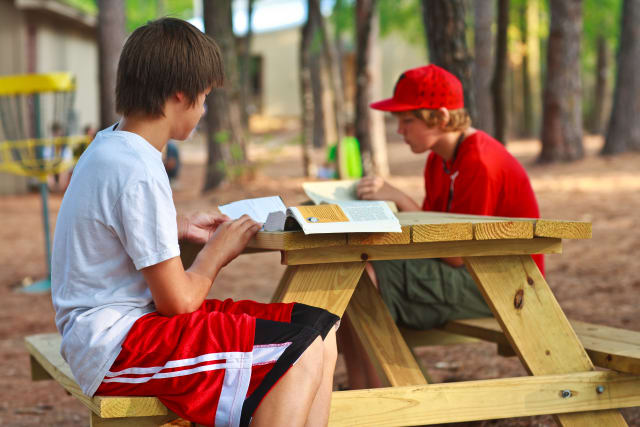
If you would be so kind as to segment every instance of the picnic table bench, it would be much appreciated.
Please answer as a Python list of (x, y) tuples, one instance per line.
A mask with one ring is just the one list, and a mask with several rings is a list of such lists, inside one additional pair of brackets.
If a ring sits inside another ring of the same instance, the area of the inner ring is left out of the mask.
[[(569, 323), (529, 253), (561, 253), (562, 239), (591, 238), (591, 225), (583, 222), (485, 217), (421, 212), (399, 215), (403, 233), (376, 233), (305, 235), (299, 232), (259, 232), (246, 251), (279, 250), (287, 267), (274, 296), (273, 301), (296, 301), (323, 307), (341, 316), (346, 310), (373, 363), (389, 387), (369, 390), (338, 391), (333, 393), (330, 425), (412, 425), (553, 414), (560, 425), (627, 425), (616, 408), (640, 406), (640, 333), (582, 322)], [(399, 330), (364, 271), (366, 260), (446, 257), (462, 256), (496, 318), (459, 320), (432, 331)], [(59, 337), (56, 333), (27, 337), (26, 344), (31, 355), (33, 379), (52, 377), (90, 409), (92, 426), (159, 425), (175, 417), (154, 397), (88, 397), (83, 395), (59, 353)], [(499, 352), (506, 355), (517, 354), (531, 376), (429, 385), (409, 346), (458, 342), (462, 339), (479, 339), (497, 343)], [(182, 248), (183, 263), (189, 265), (199, 248), (187, 245)], [(594, 365), (609, 369), (596, 372)]]

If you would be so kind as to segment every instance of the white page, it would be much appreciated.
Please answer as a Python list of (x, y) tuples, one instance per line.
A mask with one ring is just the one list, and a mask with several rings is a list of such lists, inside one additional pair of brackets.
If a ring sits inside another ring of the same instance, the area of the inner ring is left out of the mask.
[(265, 197), (241, 200), (224, 205), (218, 206), (220, 211), (228, 216), (232, 219), (236, 219), (245, 214), (249, 215), (254, 220), (261, 223), (265, 222), (269, 213), (277, 211), (286, 211), (286, 207), (279, 196), (271, 196), (269, 197)]
[(306, 182), (302, 184), (304, 190), (307, 195), (315, 204), (328, 203), (336, 203), (351, 200), (357, 200), (356, 191), (358, 180), (334, 180), (330, 181)]
[(340, 233), (373, 232), (402, 232), (401, 227), (397, 218), (390, 209), (386, 202), (380, 201), (351, 201), (338, 203), (348, 220), (343, 222), (311, 223), (307, 222), (296, 208), (289, 208), (288, 212), (292, 214), (301, 225), (305, 234)]

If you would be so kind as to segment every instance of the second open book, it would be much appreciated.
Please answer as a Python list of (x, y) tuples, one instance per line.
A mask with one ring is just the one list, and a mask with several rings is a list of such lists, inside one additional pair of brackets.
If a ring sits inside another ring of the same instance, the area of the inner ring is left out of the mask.
[(225, 205), (219, 206), (221, 212), (234, 219), (246, 214), (256, 221), (264, 223), (263, 231), (278, 231), (301, 230), (306, 234), (339, 233), (370, 232), (401, 232), (401, 227), (397, 218), (391, 210), (387, 202), (381, 201), (337, 200), (328, 197), (318, 200), (310, 195), (305, 185), (305, 190), (314, 202), (322, 204), (296, 206), (287, 208), (279, 196), (274, 196), (242, 200)]

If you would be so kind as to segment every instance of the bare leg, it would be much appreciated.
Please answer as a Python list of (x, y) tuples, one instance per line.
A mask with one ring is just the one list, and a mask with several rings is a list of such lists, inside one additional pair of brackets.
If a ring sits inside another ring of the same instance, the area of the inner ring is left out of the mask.
[(324, 363), (321, 383), (315, 398), (312, 404), (306, 424), (307, 427), (324, 426), (328, 424), (329, 413), (330, 409), (331, 395), (333, 388), (333, 382), (335, 366), (337, 358), (336, 335), (336, 330), (334, 326), (330, 331), (325, 338), (324, 343)]
[[(338, 341), (341, 351), (344, 355), (349, 385), (351, 389), (377, 388), (384, 386), (377, 373), (351, 323), (346, 312), (341, 321), (341, 325), (338, 334)], [(365, 269), (377, 289), (378, 286), (374, 268), (367, 262)]]
[(324, 357), (324, 343), (319, 336), (309, 347), (289, 370), (276, 384), (261, 402), (254, 414), (251, 425), (257, 427), (265, 426), (270, 427), (276, 425), (301, 426), (305, 425), (320, 385), (323, 379)]

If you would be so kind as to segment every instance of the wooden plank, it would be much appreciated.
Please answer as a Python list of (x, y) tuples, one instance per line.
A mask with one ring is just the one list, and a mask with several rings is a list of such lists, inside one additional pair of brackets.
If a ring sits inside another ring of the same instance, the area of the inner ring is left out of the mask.
[(32, 381), (50, 380), (54, 378), (49, 374), (47, 370), (43, 368), (41, 364), (33, 357), (35, 356), (30, 355), (30, 365), (31, 377)]
[[(585, 372), (572, 374), (473, 381), (416, 386), (333, 392), (329, 424), (333, 427), (344, 426), (392, 426), (421, 425), (482, 420), (575, 412), (608, 410), (614, 408), (640, 406), (640, 377), (610, 372)], [(598, 425), (595, 417), (583, 425)], [(571, 397), (562, 397), (563, 389), (571, 392)], [(597, 386), (602, 386), (605, 392), (597, 393)], [(607, 412), (591, 412), (598, 415)]]
[(427, 383), (418, 364), (409, 348), (402, 338), (385, 304), (366, 273), (363, 274), (348, 306), (347, 311), (350, 320), (371, 361), (376, 365), (392, 386), (399, 386), (421, 384)]
[(459, 223), (433, 224), (418, 224), (412, 226), (412, 242), (433, 242), (448, 241), (473, 240), (473, 225), (469, 222), (461, 222)]
[(472, 336), (459, 334), (437, 329), (421, 330), (399, 327), (399, 330), (408, 346), (412, 348), (424, 346), (449, 345), (467, 343), (476, 343), (481, 341), (481, 340)]
[(318, 307), (323, 308), (339, 316), (343, 314), (365, 267), (365, 262), (341, 263), (310, 265), (300, 265), (289, 273), (287, 288), (278, 302), (298, 302)]
[(288, 232), (258, 232), (247, 246), (248, 248), (278, 250), (291, 250), (312, 248), (329, 247), (344, 245), (347, 243), (347, 238), (345, 233), (305, 235), (303, 232)]
[(187, 426), (191, 425), (188, 421), (184, 421), (181, 423), (170, 423), (180, 418), (174, 413), (165, 415), (152, 416), (146, 417), (124, 418), (101, 418), (94, 413), (90, 413), (90, 427), (171, 427), (175, 427), (180, 425)]
[(533, 231), (534, 227), (532, 223), (527, 221), (496, 221), (494, 222), (484, 222), (473, 224), (474, 236), (475, 240), (489, 240), (512, 239), (532, 239), (534, 235)]
[(491, 240), (479, 241), (475, 240), (465, 241), (416, 243), (409, 245), (384, 245), (346, 246), (287, 251), (283, 252), (282, 264), (292, 265), (367, 261), (376, 260), (430, 258), (476, 256), (501, 255), (517, 255), (543, 253), (548, 254), (562, 252), (562, 243), (560, 239), (546, 238), (536, 238), (524, 240)]
[(272, 297), (271, 302), (280, 302), (288, 289), (290, 282), (294, 275), (294, 273), (298, 266), (287, 266)]
[(567, 239), (588, 239), (592, 238), (592, 226), (590, 222), (572, 221), (565, 221), (540, 219), (536, 221), (535, 228), (535, 236), (544, 237), (555, 237)]
[(402, 226), (402, 233), (347, 233), (347, 241), (349, 245), (379, 245), (402, 244), (407, 244), (411, 243), (411, 226)]
[[(593, 364), (599, 367), (640, 375), (640, 332), (627, 330), (577, 321), (569, 321), (585, 349)], [(456, 342), (455, 337), (463, 336), (471, 339), (475, 338), (496, 343), (500, 346), (506, 347), (510, 345), (500, 326), (494, 318), (480, 318), (478, 319), (462, 319), (449, 322), (443, 326), (440, 332), (444, 334), (448, 333), (455, 334), (450, 338), (445, 336), (434, 342), (433, 332), (438, 330), (421, 331), (409, 330), (409, 339), (408, 343), (410, 346), (435, 345), (447, 343), (447, 338)], [(401, 331), (405, 337), (405, 330)]]
[(525, 218), (493, 217), (465, 214), (459, 214), (436, 212), (402, 212), (397, 214), (402, 223), (411, 224), (435, 224), (469, 222), (473, 224), (510, 221), (515, 222), (527, 222), (534, 225), (534, 236), (539, 237), (548, 237), (570, 239), (587, 239), (592, 237), (592, 226), (590, 222), (580, 221)]
[(75, 380), (68, 365), (59, 353), (61, 338), (59, 334), (42, 334), (25, 337), (25, 344), (32, 357), (63, 387), (94, 413), (101, 417), (153, 416), (158, 415), (166, 415), (170, 412), (156, 397), (96, 397), (92, 398), (84, 394)]
[[(530, 256), (485, 256), (465, 258), (465, 265), (475, 280), (512, 346), (529, 372), (534, 375), (562, 374), (595, 370), (593, 365), (557, 302), (543, 276)], [(625, 425), (621, 414), (616, 411), (607, 411), (602, 413), (564, 414), (556, 416), (559, 423), (566, 426), (583, 425), (590, 417), (594, 417), (592, 422), (608, 425)]]

